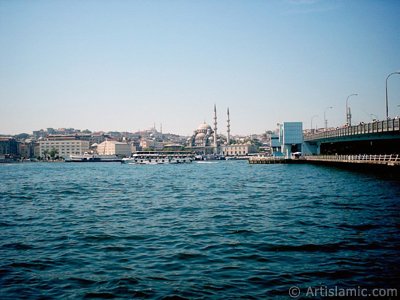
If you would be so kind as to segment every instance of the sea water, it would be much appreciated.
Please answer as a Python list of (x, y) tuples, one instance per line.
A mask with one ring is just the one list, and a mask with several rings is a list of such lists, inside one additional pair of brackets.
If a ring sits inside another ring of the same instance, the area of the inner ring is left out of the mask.
[(312, 165), (251, 165), (244, 161), (221, 161), (207, 164), (155, 165), (124, 165), (116, 163), (32, 163), (0, 165), (0, 299), (24, 298), (28, 299), (47, 298), (71, 299), (92, 298), (125, 298), (252, 299), (287, 298), (290, 287), (299, 287), (303, 293), (310, 287), (369, 288), (398, 288), (400, 280), (400, 185), (398, 181), (376, 177), (372, 175)]

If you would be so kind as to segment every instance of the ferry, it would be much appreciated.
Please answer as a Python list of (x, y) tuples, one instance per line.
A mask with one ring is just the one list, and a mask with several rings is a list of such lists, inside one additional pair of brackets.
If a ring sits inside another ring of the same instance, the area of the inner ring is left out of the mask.
[(121, 158), (115, 155), (106, 155), (90, 154), (86, 153), (82, 155), (72, 155), (65, 157), (65, 162), (121, 162)]
[(191, 163), (194, 159), (193, 154), (189, 152), (139, 152), (134, 154), (128, 158), (124, 158), (120, 161), (124, 164), (143, 164), (147, 165), (166, 164), (172, 164)]

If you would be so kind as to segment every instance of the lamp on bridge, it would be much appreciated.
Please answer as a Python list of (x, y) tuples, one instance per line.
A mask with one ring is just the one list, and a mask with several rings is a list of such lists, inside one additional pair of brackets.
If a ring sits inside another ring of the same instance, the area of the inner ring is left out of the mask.
[(324, 120), (325, 130), (326, 132), (328, 125), (327, 127), (328, 123), (326, 116), (326, 112), (328, 109), (332, 109), (333, 107), (331, 106), (329, 107), (327, 107), (324, 111)]
[(400, 71), (395, 71), (397, 72), (393, 72), (388, 75), (386, 79), (386, 119), (390, 118), (389, 117), (388, 110), (388, 93), (387, 84), (388, 80), (391, 75), (398, 74), (400, 75)]
[(313, 115), (311, 118), (311, 133), (313, 133), (313, 119), (319, 116), (317, 115)]
[(346, 102), (346, 122), (348, 126), (351, 126), (351, 113), (350, 109), (348, 105), (349, 98), (352, 96), (358, 96), (358, 94), (354, 93), (355, 94), (351, 94), (347, 97)]

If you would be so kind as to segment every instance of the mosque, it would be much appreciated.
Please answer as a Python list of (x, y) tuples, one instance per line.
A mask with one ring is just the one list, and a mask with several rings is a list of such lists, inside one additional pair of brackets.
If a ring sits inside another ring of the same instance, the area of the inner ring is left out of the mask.
[(229, 108), (227, 109), (228, 115), (228, 123), (227, 138), (225, 142), (223, 137), (217, 135), (217, 114), (216, 107), (214, 104), (214, 129), (209, 124), (205, 123), (200, 124), (191, 137), (187, 140), (187, 144), (188, 148), (199, 154), (219, 154), (221, 149), (220, 147), (223, 143), (230, 144), (230, 131)]

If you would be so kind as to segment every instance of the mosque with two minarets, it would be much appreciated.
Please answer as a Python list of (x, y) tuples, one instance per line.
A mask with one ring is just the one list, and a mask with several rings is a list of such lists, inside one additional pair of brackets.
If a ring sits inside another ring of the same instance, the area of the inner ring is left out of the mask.
[(213, 147), (214, 145), (214, 135), (213, 135), (215, 131), (211, 128), (211, 126), (204, 122), (204, 123), (200, 124), (196, 130), (195, 129), (194, 133), (188, 141), (190, 147), (198, 147), (202, 148), (207, 147)]
[[(216, 105), (214, 105), (214, 128), (205, 122), (199, 125), (197, 129), (196, 129), (191, 137), (187, 141), (187, 147), (195, 152), (199, 154), (219, 154), (220, 146), (225, 142), (223, 136), (218, 136), (217, 131), (217, 116)], [(229, 108), (228, 111), (228, 124), (229, 122)], [(228, 136), (231, 134), (228, 132)]]
[(226, 137), (222, 135), (217, 135), (217, 114), (216, 105), (214, 105), (214, 126), (213, 128), (205, 122), (199, 125), (197, 129), (194, 132), (192, 136), (188, 138), (187, 143), (187, 148), (193, 151), (198, 154), (209, 155), (209, 154), (220, 155), (232, 156), (239, 155), (246, 155), (251, 152), (251, 145), (245, 144), (239, 144), (231, 145), (230, 124), (230, 118), (229, 107), (227, 110), (227, 133)]

